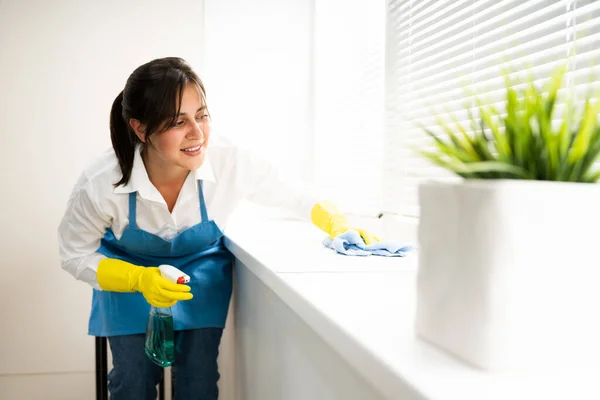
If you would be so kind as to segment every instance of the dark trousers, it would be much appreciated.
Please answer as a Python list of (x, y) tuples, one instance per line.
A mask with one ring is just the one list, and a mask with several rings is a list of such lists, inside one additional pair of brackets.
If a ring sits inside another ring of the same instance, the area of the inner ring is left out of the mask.
[[(217, 383), (220, 377), (217, 364), (218, 351), (223, 329), (219, 328), (205, 328), (175, 332), (175, 360), (172, 366), (172, 375), (175, 396), (173, 400), (218, 400), (218, 390)], [(157, 395), (156, 386), (161, 379), (163, 368), (153, 363), (144, 353), (144, 334), (108, 337), (112, 354), (114, 367), (108, 375), (108, 388), (111, 400), (155, 400)]]

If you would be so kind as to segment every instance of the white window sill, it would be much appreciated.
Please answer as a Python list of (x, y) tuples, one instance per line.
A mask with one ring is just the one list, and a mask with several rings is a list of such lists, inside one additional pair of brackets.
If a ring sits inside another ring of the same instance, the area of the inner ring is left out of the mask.
[[(238, 219), (227, 230), (227, 246), (239, 260), (317, 333), (327, 343), (387, 398), (446, 400), (527, 399), (600, 398), (600, 389), (595, 383), (598, 371), (515, 374), (495, 374), (479, 371), (414, 337), (413, 326), (416, 296), (415, 289), (417, 253), (406, 258), (350, 257), (339, 255), (321, 246), (322, 233), (306, 222), (263, 217), (259, 219)], [(415, 225), (407, 228), (406, 232), (415, 232)], [(393, 237), (400, 240), (405, 237)]]

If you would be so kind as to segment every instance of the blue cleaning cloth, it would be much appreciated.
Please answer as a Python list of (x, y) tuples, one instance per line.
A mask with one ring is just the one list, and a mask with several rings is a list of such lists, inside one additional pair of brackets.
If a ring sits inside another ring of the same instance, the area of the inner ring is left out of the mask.
[(358, 232), (354, 230), (350, 230), (340, 235), (338, 235), (333, 241), (330, 237), (326, 237), (323, 242), (325, 246), (341, 254), (353, 256), (367, 256), (372, 255), (392, 257), (403, 257), (413, 250), (414, 246), (406, 244), (390, 241), (377, 242), (367, 246)]

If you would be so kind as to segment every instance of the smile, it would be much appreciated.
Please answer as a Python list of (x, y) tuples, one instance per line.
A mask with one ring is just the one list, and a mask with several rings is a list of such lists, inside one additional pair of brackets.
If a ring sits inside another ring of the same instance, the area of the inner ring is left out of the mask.
[(201, 147), (201, 145), (199, 145), (197, 146), (184, 149), (182, 149), (182, 151), (187, 152), (193, 152), (199, 150)]

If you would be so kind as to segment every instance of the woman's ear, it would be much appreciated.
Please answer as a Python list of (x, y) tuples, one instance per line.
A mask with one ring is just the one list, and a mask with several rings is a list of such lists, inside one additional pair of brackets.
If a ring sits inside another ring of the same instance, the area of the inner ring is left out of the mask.
[(146, 141), (146, 137), (145, 130), (146, 126), (142, 124), (139, 120), (134, 119), (130, 119), (129, 122), (130, 125), (141, 142), (145, 143)]

